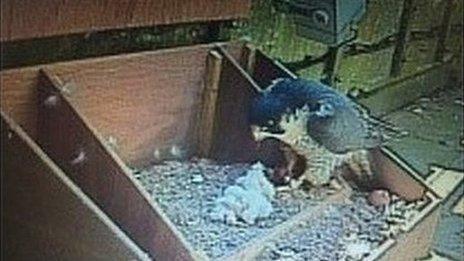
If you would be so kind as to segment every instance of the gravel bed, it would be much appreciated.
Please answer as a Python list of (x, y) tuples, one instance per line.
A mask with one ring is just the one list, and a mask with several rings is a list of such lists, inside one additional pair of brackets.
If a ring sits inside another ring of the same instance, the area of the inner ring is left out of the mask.
[(401, 233), (404, 225), (419, 212), (426, 202), (407, 204), (395, 196), (387, 210), (378, 209), (368, 204), (365, 195), (354, 195), (352, 204), (334, 204), (327, 207), (320, 218), (299, 225), (296, 233), (284, 235), (268, 246), (256, 260), (362, 260), (389, 238), (394, 238)]
[[(318, 204), (331, 192), (328, 188), (312, 189), (310, 194), (301, 189), (289, 191), (279, 191), (272, 201), (274, 211), (268, 218), (260, 219), (253, 226), (242, 223), (231, 225), (210, 219), (210, 214), (217, 200), (228, 186), (233, 185), (238, 178), (245, 175), (251, 164), (219, 165), (207, 160), (196, 160), (188, 162), (180, 162), (172, 161), (134, 172), (136, 178), (165, 212), (170, 219), (195, 249), (201, 250), (214, 260), (218, 260), (237, 251), (247, 243), (297, 214), (302, 210)], [(352, 196), (352, 202), (345, 204), (332, 204), (325, 207), (321, 217), (302, 224), (291, 234), (284, 235), (266, 247), (257, 260), (361, 260), (370, 252), (381, 244), (388, 238), (396, 237), (402, 230), (407, 221), (412, 219), (426, 203), (425, 201), (408, 204), (393, 195), (390, 205), (383, 209), (375, 208), (367, 202), (365, 194), (358, 193)]]
[(224, 189), (233, 184), (237, 178), (244, 175), (252, 164), (219, 165), (207, 160), (197, 160), (188, 162), (180, 162), (172, 161), (134, 172), (136, 178), (165, 212), (170, 219), (182, 233), (195, 249), (201, 249), (213, 260), (235, 252), (239, 247), (298, 213), (302, 209), (318, 203), (330, 192), (326, 189), (315, 191), (310, 195), (301, 190), (287, 191), (280, 191), (272, 201), (274, 211), (268, 218), (258, 220), (255, 225), (240, 224), (233, 226), (220, 222), (211, 220), (210, 214), (215, 205), (215, 201), (222, 195)]

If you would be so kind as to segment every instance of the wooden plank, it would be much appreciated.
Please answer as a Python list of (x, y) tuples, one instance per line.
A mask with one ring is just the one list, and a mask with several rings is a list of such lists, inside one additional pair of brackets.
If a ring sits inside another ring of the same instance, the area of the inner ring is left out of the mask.
[(58, 77), (49, 71), (43, 71), (40, 76), (39, 93), (39, 112), (38, 139), (39, 143), (50, 156), (69, 176), (87, 194), (140, 246), (154, 258), (158, 260), (193, 260), (196, 255), (155, 202), (151, 201), (148, 194), (135, 179), (129, 170), (113, 151), (111, 151), (102, 139), (90, 125), (87, 119), (80, 114), (73, 103), (62, 93), (66, 87)]
[(396, 77), (400, 75), (404, 58), (405, 58), (406, 47), (409, 36), (411, 15), (413, 11), (414, 6), (413, 5), (413, 0), (403, 0), (403, 7), (401, 13), (401, 17), (400, 19), (398, 32), (396, 38), (397, 40), (392, 58), (390, 74), (390, 77)]
[(430, 251), (428, 255), (428, 256), (425, 257), (420, 259), (417, 259), (417, 261), (453, 261), (453, 260), (441, 255), (434, 252), (435, 251)]
[(1, 133), (2, 217), (2, 259), (9, 260), (33, 260), (38, 258), (48, 260), (149, 260), (147, 256), (64, 174), (25, 132), (2, 111), (1, 116)]
[[(138, 167), (149, 164), (154, 160), (154, 150), (167, 151), (174, 146), (180, 148), (187, 157), (195, 150), (197, 117), (200, 108), (206, 63), (206, 56), (211, 49), (219, 45), (228, 50), (235, 58), (240, 59), (242, 54), (242, 45), (219, 43), (136, 53), (50, 64), (45, 67), (54, 71), (67, 85), (71, 93), (69, 97), (96, 128), (105, 139), (114, 141), (114, 148), (120, 157), (129, 165)], [(44, 65), (0, 71), (1, 89), (1, 108), (10, 115), (34, 138), (36, 134), (37, 111), (35, 106), (37, 99), (38, 72)]]
[(446, 40), (448, 36), (449, 32), (452, 13), (454, 5), (455, 0), (448, 0), (445, 2), (445, 6), (443, 12), (442, 19), (440, 27), (439, 34), (437, 38), (435, 47), (434, 60), (435, 62), (439, 62), (443, 61), (444, 56), (446, 49)]
[[(195, 151), (197, 116), (199, 112), (206, 65), (206, 57), (212, 45), (204, 45), (195, 47), (178, 48), (156, 52), (141, 53), (134, 55), (122, 57), (112, 57), (67, 63), (63, 66), (54, 66), (50, 67), (63, 81), (69, 85), (70, 93), (69, 98), (79, 110), (106, 139), (112, 137), (115, 141), (115, 150), (122, 159), (131, 166), (139, 166), (149, 164), (154, 160), (153, 154), (155, 150), (168, 153), (172, 147), (177, 147), (187, 157)], [(161, 155), (162, 159), (171, 155)]]
[(383, 116), (416, 100), (422, 96), (429, 95), (438, 90), (444, 87), (448, 79), (452, 58), (448, 56), (443, 63), (436, 63), (426, 67), (418, 69), (417, 71), (411, 74), (392, 79), (373, 88), (374, 91), (368, 93), (358, 98), (358, 102), (370, 109), (371, 113), (379, 117)]
[(417, 224), (413, 231), (403, 234), (396, 240), (396, 244), (388, 251), (381, 257), (377, 260), (383, 261), (396, 260), (417, 260), (423, 258), (428, 255), (433, 241), (433, 237), (435, 230), (440, 214), (439, 208), (435, 208), (434, 211), (430, 212), (421, 222)]
[[(428, 190), (425, 194), (425, 197), (428, 202), (428, 204), (422, 208), (419, 214), (415, 216), (405, 224), (404, 229), (405, 232), (409, 232), (413, 230), (420, 223), (433, 212), (438, 208), (440, 208), (440, 205), (442, 201), (442, 199), (438, 197), (432, 191)], [(435, 226), (428, 229), (430, 229), (431, 233), (434, 233)]]
[(365, 43), (375, 43), (396, 32), (398, 27), (399, 22), (399, 18), (402, 6), (402, 0), (370, 0), (367, 6), (367, 11), (362, 19), (358, 25), (358, 41)]
[(199, 156), (204, 157), (209, 157), (210, 155), (213, 138), (214, 125), (217, 102), (217, 97), (221, 72), (222, 60), (222, 56), (216, 51), (214, 50), (209, 52), (207, 59), (207, 66), (205, 78), (205, 86), (203, 91), (202, 108), (200, 118), (200, 128), (197, 132), (199, 139), (198, 148)]
[(430, 189), (436, 193), (441, 199), (446, 199), (461, 183), (464, 179), (464, 172), (456, 170), (448, 169), (436, 166), (431, 166), (430, 171), (432, 172), (427, 176), (426, 182)]
[(222, 70), (219, 85), (218, 97), (216, 115), (216, 121), (214, 133), (214, 140), (211, 153), (213, 158), (223, 161), (230, 162), (248, 162), (256, 159), (256, 144), (252, 136), (251, 130), (248, 123), (248, 113), (252, 98), (255, 96), (259, 88), (234, 58), (225, 50), (221, 48), (220, 51), (223, 56)]
[(464, 196), (462, 196), (454, 206), (452, 210), (452, 213), (462, 215), (460, 216), (464, 216)]
[(372, 252), (367, 259), (368, 261), (381, 260), (385, 261), (390, 260), (423, 260), (422, 258), (427, 254), (433, 242), (433, 237), (438, 221), (440, 214), (440, 205), (441, 200), (437, 198), (433, 193), (427, 192), (426, 195), (428, 202), (426, 206), (411, 220), (405, 229), (404, 233), (399, 235), (399, 237), (394, 239), (390, 239)]
[(323, 76), (323, 82), (328, 85), (336, 87), (337, 83), (336, 79), (337, 79), (340, 68), (341, 63), (344, 55), (342, 46), (329, 46), (327, 52), (327, 57), (325, 60), (325, 62), (322, 74)]
[(230, 0), (226, 1), (206, 0), (111, 0), (74, 0), (68, 1), (46, 0), (39, 1), (29, 0), (16, 1), (12, 0), (3, 0), (1, 4), (1, 14), (2, 20), (0, 41), (6, 41), (78, 33), (124, 28), (205, 21), (227, 20), (247, 17), (250, 9), (251, 0)]
[(423, 260), (418, 258), (424, 257), (431, 246), (433, 242), (433, 237), (440, 213), (440, 206), (441, 200), (437, 198), (434, 194), (428, 191), (425, 196), (428, 202), (412, 220), (409, 220), (405, 228), (404, 233), (400, 234), (399, 237), (394, 239), (390, 238), (369, 254), (367, 261), (382, 260)]
[(296, 78), (297, 76), (291, 72), (278, 62), (272, 59), (267, 56), (262, 52), (256, 49), (255, 60), (255, 64), (253, 72), (253, 78), (259, 86), (263, 89), (270, 85), (272, 81), (278, 78)]
[(250, 75), (254, 75), (254, 72), (256, 60), (256, 55), (257, 49), (253, 46), (251, 44), (247, 44), (244, 48), (244, 54), (245, 66), (246, 72)]
[(12, 117), (27, 133), (30, 136), (34, 139), (36, 138), (36, 132), (37, 110), (36, 106), (37, 100), (37, 91), (36, 87), (38, 83), (38, 68), (26, 68), (24, 69), (14, 69), (0, 72), (0, 97), (1, 101), (0, 105), (2, 110)]
[(409, 175), (413, 170), (408, 167), (400, 158), (387, 149), (372, 149), (370, 152), (370, 161), (378, 183), (377, 186), (381, 188), (387, 189), (393, 193), (408, 201), (412, 201), (420, 199), (425, 195), (426, 187), (419, 181)]

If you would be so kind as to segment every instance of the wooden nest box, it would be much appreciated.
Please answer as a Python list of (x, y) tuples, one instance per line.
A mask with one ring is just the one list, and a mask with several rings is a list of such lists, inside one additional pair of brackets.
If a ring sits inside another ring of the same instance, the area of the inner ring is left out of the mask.
[[(15, 259), (28, 259), (40, 256), (46, 259), (73, 259), (144, 260), (150, 257), (159, 260), (202, 260), (208, 258), (189, 244), (163, 211), (134, 178), (130, 168), (148, 165), (155, 161), (154, 152), (176, 147), (183, 152), (185, 157), (198, 156), (235, 162), (253, 160), (255, 144), (245, 121), (250, 100), (256, 95), (257, 86), (265, 86), (274, 79), (283, 76), (292, 77), (291, 73), (260, 52), (240, 43), (219, 43), (136, 53), (50, 64), (1, 71), (1, 140), (2, 152), (3, 234), (2, 247), (5, 257)], [(372, 153), (373, 166), (380, 175), (382, 186), (409, 200), (425, 197), (429, 200), (420, 217), (410, 224), (409, 231), (396, 240), (383, 245), (373, 257), (388, 260), (409, 260), (426, 254), (437, 218), (439, 198), (427, 186), (418, 175), (389, 150), (379, 150)], [(243, 16), (249, 7), (249, 1), (242, 0), (221, 2), (204, 0), (191, 2), (245, 6), (246, 10), (225, 8), (227, 19)], [(23, 34), (32, 35), (25, 29), (7, 32), (1, 40), (21, 39)], [(221, 17), (222, 9), (205, 9), (198, 19)], [(245, 259), (252, 256), (249, 247), (236, 253), (235, 257)], [(6, 8), (20, 8), (9, 1), (5, 1)], [(177, 18), (168, 19), (164, 15), (165, 20), (180, 22)]]

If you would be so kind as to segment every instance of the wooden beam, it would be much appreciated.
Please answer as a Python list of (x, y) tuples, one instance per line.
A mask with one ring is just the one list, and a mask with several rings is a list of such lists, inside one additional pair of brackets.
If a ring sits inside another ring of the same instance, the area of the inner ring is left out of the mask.
[(210, 156), (211, 148), (214, 135), (213, 131), (214, 131), (215, 116), (217, 103), (217, 98), (222, 67), (222, 56), (217, 51), (213, 50), (208, 53), (205, 77), (205, 86), (203, 91), (201, 115), (200, 116), (200, 127), (197, 132), (199, 138), (198, 149), (199, 156), (206, 158)]
[(452, 213), (460, 215), (464, 217), (464, 196), (461, 196), (461, 197), (455, 205), (453, 206)]
[(261, 89), (263, 89), (270, 85), (272, 81), (278, 78), (296, 78), (297, 76), (286, 68), (281, 64), (279, 62), (272, 59), (259, 50), (256, 50), (255, 58), (255, 62), (252, 76)]
[(246, 66), (246, 71), (249, 75), (253, 75), (256, 61), (256, 55), (257, 49), (253, 46), (250, 44), (246, 44), (244, 48), (244, 58)]
[(133, 0), (129, 1), (123, 0), (102, 1), (84, 0), (70, 0), (66, 1), (46, 0), (39, 1), (31, 0), (16, 1), (12, 0), (2, 0), (1, 5), (1, 15), (2, 19), (0, 41), (7, 41), (79, 33), (83, 33), (113, 29), (172, 24), (188, 23), (202, 21), (215, 21), (228, 20), (248, 17), (251, 5), (251, 0), (230, 0), (226, 1), (206, 0)]
[(423, 198), (426, 192), (426, 188), (425, 184), (415, 178), (420, 175), (414, 176), (410, 173), (414, 172), (401, 158), (388, 149), (373, 149), (369, 151), (369, 159), (374, 173), (376, 173), (376, 182), (378, 187), (385, 189), (397, 195), (407, 201), (415, 201)]
[(430, 166), (430, 172), (426, 180), (426, 182), (431, 189), (431, 190), (435, 192), (439, 198), (444, 199), (448, 198), (453, 192), (462, 182), (464, 179), (464, 172), (456, 170), (451, 169), (447, 169), (437, 166)]
[[(144, 167), (153, 163), (155, 151), (169, 152), (173, 146), (180, 148), (184, 156), (189, 157), (196, 153), (198, 116), (201, 109), (201, 100), (208, 52), (218, 46), (222, 46), (237, 59), (242, 59), (242, 44), (214, 43), (144, 52), (63, 62), (46, 65), (67, 84), (76, 86), (69, 98), (82, 114), (86, 117), (105, 139), (111, 139), (116, 142), (115, 150), (129, 167)], [(1, 89), (0, 87), (1, 108), (8, 113), (35, 139), (36, 134), (37, 112), (36, 106), (38, 77), (42, 65), (24, 68), (0, 71)], [(169, 153), (161, 157), (170, 158)]]
[(85, 194), (66, 175), (39, 147), (22, 129), (1, 110), (1, 169), (2, 181), (1, 185), (2, 197), (2, 259), (9, 260), (33, 260), (38, 258), (47, 260), (149, 260), (148, 256), (140, 250), (138, 246)]
[(435, 208), (431, 212), (420, 214), (426, 214), (422, 220), (416, 224), (415, 228), (407, 233), (401, 234), (394, 245), (380, 257), (376, 260), (382, 261), (397, 260), (420, 260), (428, 255), (433, 242), (433, 236), (440, 217), (440, 213), (439, 208)]
[(403, 5), (396, 41), (394, 52), (392, 57), (390, 73), (390, 77), (397, 77), (401, 72), (403, 61), (405, 57), (406, 47), (409, 36), (409, 31), (411, 16), (412, 11), (413, 13), (413, 0), (403, 0)]
[(2, 110), (15, 120), (15, 122), (21, 126), (31, 138), (36, 139), (37, 110), (36, 106), (37, 100), (37, 70), (33, 68), (24, 68), (22, 69), (13, 69), (4, 71), (0, 71), (0, 105)]
[(233, 57), (224, 48), (218, 47), (219, 52), (223, 57), (222, 68), (218, 93), (216, 114), (215, 135), (211, 154), (214, 159), (227, 162), (249, 162), (256, 159), (256, 144), (252, 136), (251, 130), (248, 121), (248, 115), (249, 107), (253, 98), (256, 94), (259, 88), (253, 80)]
[(379, 117), (383, 116), (404, 106), (414, 101), (423, 96), (431, 94), (444, 87), (447, 82), (450, 73), (450, 69), (452, 58), (448, 57), (441, 63), (436, 63), (418, 70), (410, 74), (390, 79), (389, 81), (380, 84), (375, 87), (372, 92), (367, 93), (357, 99), (358, 102), (370, 109), (371, 113)]
[(74, 106), (63, 91), (64, 86), (60, 79), (49, 70), (42, 70), (39, 77), (39, 96), (38, 139), (39, 143), (50, 156), (85, 193), (96, 202), (98, 206), (108, 214), (133, 240), (153, 257), (158, 260), (194, 260), (196, 254), (165, 215), (157, 204), (153, 202), (122, 161), (109, 147)]
[(443, 11), (442, 20), (440, 27), (439, 34), (436, 41), (434, 59), (435, 62), (442, 62), (443, 60), (446, 48), (446, 40), (449, 33), (451, 17), (452, 16), (453, 6), (454, 0), (446, 0), (445, 6)]
[(322, 74), (323, 74), (323, 77), (322, 82), (328, 85), (336, 87), (336, 77), (337, 77), (340, 66), (343, 56), (343, 50), (342, 46), (330, 46), (329, 48), (328, 46), (327, 57), (325, 58), (325, 62)]

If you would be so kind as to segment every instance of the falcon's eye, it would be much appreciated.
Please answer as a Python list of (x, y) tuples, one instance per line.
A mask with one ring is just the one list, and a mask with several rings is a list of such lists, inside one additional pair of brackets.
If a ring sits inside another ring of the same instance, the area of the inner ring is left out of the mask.
[(320, 102), (318, 104), (318, 108), (315, 112), (315, 114), (321, 117), (326, 117), (335, 115), (334, 114), (334, 109), (332, 105), (328, 103)]

